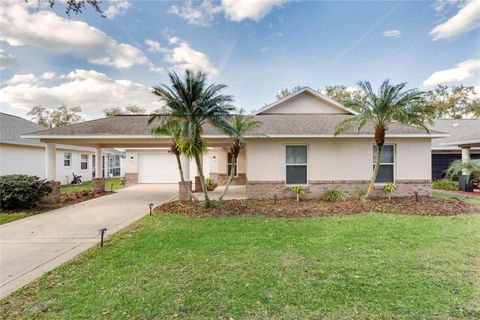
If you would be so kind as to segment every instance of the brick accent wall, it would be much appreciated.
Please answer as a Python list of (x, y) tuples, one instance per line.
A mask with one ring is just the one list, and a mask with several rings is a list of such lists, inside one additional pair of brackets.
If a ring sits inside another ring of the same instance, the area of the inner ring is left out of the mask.
[[(179, 185), (179, 200), (183, 201), (187, 201), (191, 200), (191, 199), (188, 193), (185, 189), (182, 182), (179, 182), (178, 187)], [(189, 185), (190, 191), (192, 188), (192, 181), (187, 181), (187, 184)]]
[[(226, 185), (226, 184), (228, 180), (228, 176), (227, 174), (219, 173), (210, 173), (210, 176), (214, 182), (215, 182), (220, 186)], [(238, 176), (233, 178), (231, 186), (232, 185), (246, 185), (247, 183), (246, 173), (238, 173)]]
[(105, 190), (105, 182), (104, 178), (93, 178), (92, 181), (92, 188), (94, 192), (104, 192)]
[(125, 173), (125, 186), (128, 186), (138, 184), (138, 173)]
[[(336, 181), (310, 181), (308, 186), (305, 187), (305, 198), (317, 198), (322, 196), (327, 190), (335, 188), (343, 191), (352, 197), (361, 191), (367, 191), (369, 180), (356, 180), (342, 181), (338, 180)], [(247, 186), (247, 198), (259, 199), (262, 198), (273, 198), (276, 196), (279, 198), (295, 198), (294, 193), (285, 185), (285, 181), (248, 181)], [(430, 196), (432, 192), (432, 184), (430, 180), (397, 180), (396, 183), (397, 190), (391, 195), (396, 197), (405, 196), (413, 196), (416, 190), (420, 196)], [(387, 196), (380, 187), (374, 190), (373, 195), (380, 197)]]
[(61, 183), (58, 181), (51, 181), (51, 185), (52, 191), (42, 199), (43, 202), (50, 203), (55, 203), (59, 202), (60, 198), (60, 187)]

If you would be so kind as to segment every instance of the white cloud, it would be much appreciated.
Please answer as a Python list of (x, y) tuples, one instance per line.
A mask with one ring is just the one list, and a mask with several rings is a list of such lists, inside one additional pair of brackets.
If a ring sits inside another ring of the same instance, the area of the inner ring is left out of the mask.
[(2, 70), (8, 67), (14, 66), (16, 62), (16, 58), (12, 55), (6, 52), (5, 50), (1, 49), (0, 50), (0, 70)]
[(38, 83), (39, 79), (33, 74), (31, 73), (27, 73), (29, 74), (16, 74), (11, 78), (10, 79), (5, 81), (5, 83), (9, 85), (22, 84), (34, 84)]
[(54, 79), (56, 74), (53, 72), (46, 72), (42, 74), (42, 79), (49, 80), (50, 80)]
[(269, 13), (274, 7), (282, 5), (284, 1), (280, 0), (273, 1), (263, 0), (222, 0), (221, 4), (227, 18), (233, 21), (239, 22), (245, 19), (250, 19), (256, 21), (258, 21)]
[(464, 6), (460, 8), (458, 12), (452, 17), (446, 21), (436, 26), (430, 33), (433, 37), (434, 40), (443, 39), (447, 39), (452, 38), (470, 30), (475, 29), (480, 27), (480, 1), (476, 0), (469, 0)]
[(261, 54), (265, 54), (269, 49), (268, 47), (262, 47), (259, 51)]
[(238, 22), (249, 19), (257, 22), (265, 16), (275, 7), (281, 6), (286, 0), (221, 0), (220, 4), (216, 6), (212, 4), (212, 0), (203, 0), (199, 6), (195, 6), (193, 1), (187, 0), (182, 6), (172, 5), (169, 9), (169, 13), (174, 14), (183, 18), (191, 24), (202, 26), (207, 26), (212, 23), (216, 14), (223, 12), (227, 19), (233, 21)]
[(433, 8), (438, 12), (444, 11), (445, 9), (453, 5), (455, 5), (461, 2), (461, 0), (438, 0), (433, 4)]
[(165, 52), (167, 49), (161, 47), (160, 43), (151, 39), (145, 39), (144, 42), (148, 47), (148, 51), (153, 52)]
[(214, 14), (221, 12), (222, 8), (221, 6), (215, 7), (210, 0), (206, 0), (201, 3), (199, 7), (195, 7), (192, 0), (186, 0), (183, 6), (172, 5), (167, 12), (181, 17), (186, 20), (191, 24), (201, 26), (207, 26), (211, 24), (214, 19)]
[(61, 84), (53, 86), (46, 86), (37, 84), (25, 83), (19, 83), (7, 86), (0, 89), (0, 101), (8, 106), (13, 112), (24, 115), (33, 105), (41, 105), (49, 108), (58, 106), (64, 103), (70, 106), (80, 106), (86, 118), (93, 118), (103, 116), (103, 109), (116, 106), (122, 107), (131, 104), (136, 104), (146, 108), (150, 112), (160, 107), (161, 103), (158, 100), (151, 92), (151, 88), (145, 86), (128, 80), (116, 80), (111, 78), (105, 74), (92, 70), (84, 70), (80, 69), (73, 71), (62, 77), (64, 80)]
[(108, 0), (109, 5), (105, 11), (104, 12), (105, 16), (109, 19), (113, 19), (115, 16), (120, 14), (124, 14), (129, 7), (130, 5), (128, 1), (129, 0)]
[(452, 84), (467, 80), (473, 78), (478, 70), (480, 70), (480, 60), (467, 60), (456, 65), (456, 67), (435, 72), (428, 78), (423, 82), (423, 86), (429, 89), (434, 87), (440, 84)]
[(183, 72), (187, 69), (198, 71), (202, 71), (207, 73), (212, 76), (216, 75), (218, 71), (215, 67), (210, 61), (207, 55), (199, 51), (192, 49), (188, 43), (175, 37), (171, 37), (168, 42), (176, 46), (171, 49), (166, 50), (165, 60), (172, 65), (172, 69), (177, 72)]
[(383, 36), (389, 38), (399, 38), (401, 36), (401, 32), (397, 29), (392, 29), (394, 30), (388, 30), (383, 32)]
[(128, 44), (120, 43), (98, 29), (89, 25), (85, 22), (62, 18), (52, 11), (42, 10), (30, 12), (22, 3), (3, 2), (0, 6), (0, 40), (4, 41), (13, 46), (25, 46), (30, 45), (44, 48), (59, 53), (72, 53), (77, 56), (86, 58), (89, 63), (111, 66), (121, 69), (129, 68), (135, 65), (146, 65), (150, 63), (141, 50)]

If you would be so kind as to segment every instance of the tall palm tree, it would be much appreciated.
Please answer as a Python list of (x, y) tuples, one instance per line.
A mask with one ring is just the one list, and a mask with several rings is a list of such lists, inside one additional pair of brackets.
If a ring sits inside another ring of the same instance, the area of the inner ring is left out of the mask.
[(261, 121), (255, 120), (254, 116), (249, 115), (245, 115), (245, 110), (240, 108), (239, 112), (231, 117), (231, 124), (235, 132), (226, 132), (233, 140), (232, 144), (230, 148), (230, 152), (232, 157), (231, 162), (231, 168), (228, 180), (226, 184), (223, 192), (219, 198), (219, 201), (221, 201), (227, 193), (230, 186), (233, 180), (235, 172), (235, 169), (239, 153), (240, 153), (244, 146), (243, 140), (245, 133), (251, 130), (258, 128), (261, 124)]
[(180, 176), (181, 181), (184, 188), (187, 193), (191, 199), (198, 202), (198, 200), (193, 193), (191, 189), (189, 184), (185, 181), (184, 176), (182, 165), (180, 157), (181, 153), (178, 143), (182, 137), (182, 122), (180, 118), (174, 119), (176, 118), (171, 119), (163, 116), (164, 115), (160, 113), (156, 113), (149, 116), (148, 123), (150, 124), (156, 121), (160, 122), (156, 127), (152, 128), (151, 132), (155, 135), (163, 136), (167, 135), (172, 137), (172, 143), (170, 147), (170, 152), (175, 155)]
[(382, 148), (385, 142), (385, 134), (390, 124), (395, 122), (420, 127), (428, 131), (425, 121), (431, 122), (431, 118), (424, 112), (422, 112), (422, 108), (425, 104), (425, 93), (415, 89), (405, 90), (406, 83), (401, 83), (393, 86), (387, 78), (381, 85), (376, 94), (373, 90), (369, 81), (362, 81), (357, 83), (365, 96), (365, 100), (355, 100), (344, 103), (346, 106), (358, 111), (358, 114), (339, 123), (335, 129), (335, 135), (339, 135), (348, 129), (354, 129), (358, 132), (367, 124), (371, 125), (374, 129), (374, 133), (376, 148), (376, 156), (374, 168), (370, 182), (367, 190), (366, 197), (370, 195), (373, 189), (378, 173)]
[(204, 127), (207, 123), (225, 132), (233, 133), (234, 131), (227, 119), (231, 112), (235, 109), (230, 103), (234, 98), (229, 95), (223, 95), (219, 92), (226, 88), (226, 85), (220, 84), (213, 84), (207, 85), (207, 77), (206, 73), (187, 70), (182, 80), (175, 72), (169, 72), (170, 86), (163, 84), (154, 88), (153, 93), (158, 96), (165, 102), (165, 107), (168, 111), (165, 117), (164, 123), (168, 123), (172, 121), (178, 122), (180, 126), (179, 134), (179, 138), (176, 143), (181, 154), (191, 159), (195, 160), (200, 178), (201, 185), (205, 195), (205, 206), (210, 208), (211, 204), (206, 186), (202, 165), (201, 158), (207, 151), (207, 146), (206, 142), (202, 137), (204, 131)]

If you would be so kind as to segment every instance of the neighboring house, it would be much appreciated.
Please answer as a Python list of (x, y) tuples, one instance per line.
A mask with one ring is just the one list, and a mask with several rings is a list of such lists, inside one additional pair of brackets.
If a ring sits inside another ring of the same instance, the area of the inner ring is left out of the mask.
[[(45, 127), (19, 117), (4, 113), (0, 113), (0, 175), (19, 174), (35, 175), (41, 178), (45, 178), (46, 159), (45, 152), (45, 144), (38, 139), (25, 139), (20, 135), (32, 132), (46, 129)], [(94, 155), (95, 149), (87, 147), (58, 144), (56, 152), (56, 162), (60, 164), (56, 168), (56, 180), (63, 184), (67, 184), (71, 182), (73, 178), (73, 174), (82, 176), (83, 181), (91, 180), (94, 173)], [(104, 157), (115, 160), (106, 164), (107, 172), (107, 176), (121, 176), (120, 161), (116, 161), (119, 157), (124, 157), (124, 153), (114, 149), (104, 149)]]
[[(441, 119), (439, 120), (435, 120), (431, 128), (438, 131), (444, 132), (449, 134), (449, 136), (432, 140), (432, 179), (438, 179), (444, 177), (445, 171), (451, 162), (462, 158), (462, 149), (460, 145), (470, 143), (476, 139), (476, 141), (480, 141), (480, 119)], [(475, 147), (469, 147), (470, 159), (480, 159), (480, 146)]]
[[(203, 162), (207, 175), (221, 184), (225, 183), (229, 171), (234, 169), (236, 185), (245, 185), (248, 198), (259, 198), (288, 197), (293, 195), (289, 187), (295, 185), (305, 185), (307, 197), (319, 196), (331, 188), (341, 189), (351, 194), (366, 190), (372, 173), (375, 150), (372, 127), (366, 126), (360, 132), (350, 131), (335, 137), (334, 130), (337, 123), (352, 116), (355, 112), (309, 88), (304, 88), (267, 106), (254, 114), (262, 124), (260, 128), (247, 134), (245, 138), (245, 147), (240, 156), (236, 167), (232, 166), (228, 152), (232, 140), (217, 129), (205, 126), (204, 136), (208, 144), (209, 152)], [(171, 143), (170, 137), (151, 136), (151, 125), (147, 124), (148, 116), (119, 116), (94, 120), (65, 127), (46, 130), (30, 134), (24, 137), (40, 138), (54, 147), (54, 143), (65, 143), (84, 146), (127, 148), (127, 162), (125, 175), (128, 183), (152, 183), (175, 182), (180, 181), (174, 155), (167, 153)], [(412, 195), (414, 191), (424, 194), (431, 194), (431, 138), (447, 136), (443, 133), (432, 130), (428, 133), (421, 129), (401, 124), (391, 124), (387, 132), (377, 183), (377, 193), (382, 195), (381, 186), (390, 181), (396, 184), (398, 195)], [(193, 180), (188, 159), (182, 158), (186, 180)]]

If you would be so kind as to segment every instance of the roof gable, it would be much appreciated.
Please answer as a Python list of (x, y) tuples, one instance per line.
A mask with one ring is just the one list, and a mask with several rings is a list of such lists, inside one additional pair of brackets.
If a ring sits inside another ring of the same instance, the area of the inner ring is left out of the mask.
[(255, 115), (268, 114), (348, 114), (353, 115), (357, 113), (324, 95), (308, 87), (305, 87), (263, 108), (255, 113)]

